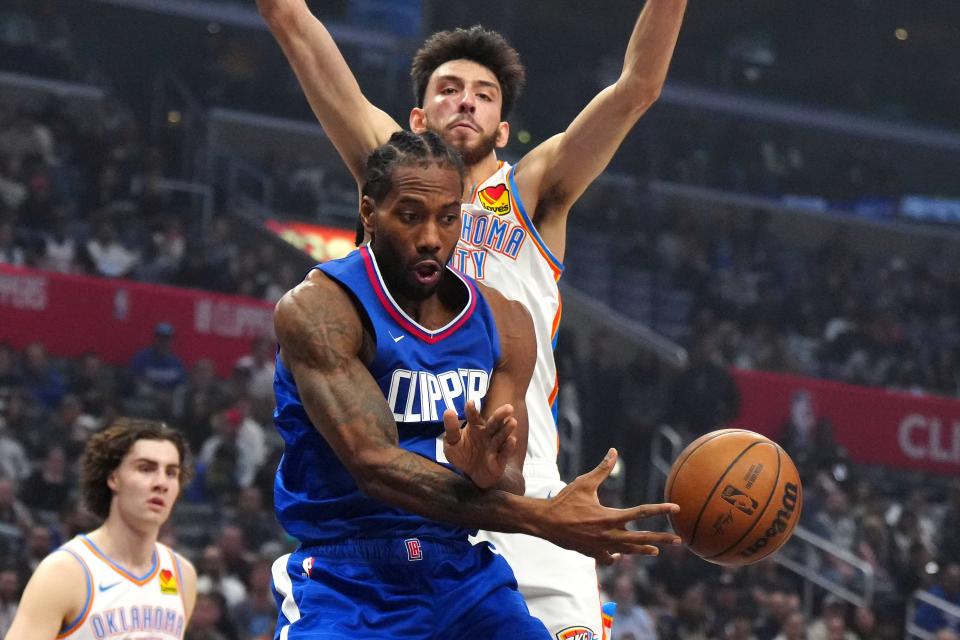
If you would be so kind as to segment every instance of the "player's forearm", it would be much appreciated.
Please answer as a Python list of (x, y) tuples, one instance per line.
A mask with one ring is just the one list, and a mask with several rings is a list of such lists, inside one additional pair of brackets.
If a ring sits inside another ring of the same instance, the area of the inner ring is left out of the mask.
[(647, 0), (645, 5), (636, 23), (626, 50), (623, 72), (617, 84), (618, 90), (627, 92), (636, 101), (653, 103), (658, 96), (664, 84), (680, 30), (687, 0)]
[(371, 497), (430, 519), (451, 523), (467, 528), (475, 528), (514, 533), (540, 534), (541, 512), (546, 503), (499, 489), (480, 489), (470, 480), (418, 455), (397, 447), (389, 453), (382, 462), (355, 475), (363, 491)]

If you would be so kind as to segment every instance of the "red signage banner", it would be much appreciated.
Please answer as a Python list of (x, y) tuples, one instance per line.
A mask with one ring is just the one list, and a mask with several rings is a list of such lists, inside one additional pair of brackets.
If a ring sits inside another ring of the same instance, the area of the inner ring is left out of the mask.
[(272, 219), (268, 219), (264, 224), (268, 229), (295, 247), (306, 253), (318, 262), (338, 259), (346, 255), (355, 248), (355, 231), (300, 222), (289, 222)]
[(742, 397), (740, 416), (730, 425), (755, 430), (777, 440), (795, 404), (800, 403), (818, 419), (826, 418), (834, 425), (836, 442), (847, 449), (853, 462), (956, 475), (960, 475), (960, 401), (936, 396), (917, 395), (796, 376), (750, 371), (732, 370)]
[(155, 324), (167, 321), (175, 327), (174, 350), (188, 368), (200, 358), (212, 358), (221, 377), (228, 375), (237, 359), (249, 352), (253, 338), (263, 335), (273, 336), (273, 305), (256, 299), (121, 280), (59, 274), (0, 265), (0, 340), (20, 349), (32, 342), (42, 342), (53, 356), (76, 357), (87, 351), (96, 352), (106, 361), (116, 365), (127, 365), (137, 350), (151, 343)]

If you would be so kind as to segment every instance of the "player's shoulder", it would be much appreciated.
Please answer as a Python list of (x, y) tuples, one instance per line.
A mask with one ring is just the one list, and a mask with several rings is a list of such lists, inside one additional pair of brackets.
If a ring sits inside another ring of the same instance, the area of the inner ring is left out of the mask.
[(507, 327), (516, 327), (525, 328), (528, 324), (532, 328), (532, 317), (528, 309), (521, 302), (507, 298), (504, 294), (490, 286), (477, 282), (478, 289), (484, 297), (491, 309), (498, 327), (502, 330)]
[(354, 304), (344, 288), (328, 275), (319, 269), (313, 269), (307, 275), (304, 280), (284, 294), (276, 304), (274, 318), (278, 331), (290, 325), (294, 328), (329, 317), (330, 313), (338, 312), (355, 313)]
[(84, 594), (88, 580), (92, 580), (90, 569), (79, 554), (71, 550), (66, 546), (62, 546), (52, 552), (40, 562), (31, 577), (31, 582), (51, 590), (62, 592), (79, 589), (79, 593)]

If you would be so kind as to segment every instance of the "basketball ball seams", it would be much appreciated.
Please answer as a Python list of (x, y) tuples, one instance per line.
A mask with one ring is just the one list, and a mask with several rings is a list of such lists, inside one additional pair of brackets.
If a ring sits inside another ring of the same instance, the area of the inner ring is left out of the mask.
[[(718, 487), (722, 484), (732, 468), (755, 446), (759, 445), (768, 444), (764, 441), (757, 441), (749, 444), (740, 452), (719, 476), (716, 483), (707, 495), (695, 520), (688, 545), (693, 545), (699, 529), (700, 522), (704, 513), (717, 491)], [(757, 518), (762, 517), (762, 512)], [(779, 476), (779, 467), (778, 469), (778, 478)], [(717, 557), (715, 555), (710, 557)]]
[[(779, 486), (782, 468), (781, 449), (775, 442), (768, 442), (773, 445), (777, 455), (777, 470), (775, 479), (771, 486), (770, 493), (761, 511), (754, 520), (752, 524), (737, 541), (721, 552), (703, 558), (709, 561), (720, 557), (734, 549), (744, 541), (756, 528), (758, 523), (761, 521), (769, 506), (773, 502), (773, 498)], [(726, 476), (726, 472), (721, 480)]]
[[(741, 432), (747, 430), (739, 429), (724, 429), (712, 433), (701, 442), (698, 443), (695, 441), (684, 450), (675, 462), (673, 466), (673, 470), (668, 478), (664, 493), (664, 501), (669, 502), (669, 497), (671, 493), (673, 484), (679, 471), (690, 457), (703, 446), (714, 439), (733, 432)], [(692, 444), (697, 445), (691, 448)]]

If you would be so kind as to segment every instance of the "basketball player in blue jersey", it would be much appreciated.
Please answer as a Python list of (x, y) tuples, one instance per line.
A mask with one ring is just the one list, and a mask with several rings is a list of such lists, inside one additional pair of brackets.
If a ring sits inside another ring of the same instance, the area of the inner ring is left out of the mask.
[(97, 530), (68, 541), (41, 562), (27, 584), (6, 640), (97, 640), (105, 638), (164, 640), (182, 639), (195, 602), (197, 575), (192, 565), (176, 552), (156, 541), (161, 527), (168, 518), (184, 483), (191, 477), (185, 462), (186, 445), (182, 435), (159, 422), (135, 419), (120, 419), (108, 428), (92, 436), (85, 447), (81, 480), (83, 496), (89, 510), (105, 520)]
[[(556, 417), (558, 381), (553, 351), (562, 310), (557, 282), (563, 271), (568, 213), (573, 204), (606, 166), (631, 128), (658, 97), (666, 76), (683, 17), (686, 0), (647, 0), (630, 37), (620, 78), (592, 99), (566, 129), (534, 148), (514, 166), (498, 160), (496, 150), (507, 144), (510, 129), (507, 119), (526, 78), (517, 52), (497, 33), (475, 27), (433, 34), (413, 59), (412, 72), (416, 105), (408, 115), (411, 131), (433, 130), (461, 152), (467, 166), (460, 241), (452, 262), (460, 270), (525, 305), (533, 316), (537, 345), (537, 362), (526, 397), (529, 425), (527, 453), (523, 471), (527, 496), (554, 496), (563, 486), (556, 463), (559, 444)], [(326, 28), (312, 15), (303, 0), (258, 0), (259, 8), (288, 59), (320, 123), (360, 185), (366, 156), (401, 126), (367, 100)], [(536, 538), (522, 535), (483, 533), (511, 563), (530, 608), (557, 638), (600, 636), (601, 616), (595, 562)]]
[(535, 349), (531, 317), (522, 306), (448, 267), (460, 230), (463, 169), (460, 158), (435, 134), (396, 133), (370, 156), (362, 186), (361, 219), (371, 243), (340, 260), (319, 265), (277, 304), (275, 322), (280, 348), (277, 359), (275, 423), (286, 444), (275, 483), (275, 506), (279, 522), (302, 543), (297, 551), (276, 561), (273, 574), (280, 615), (275, 638), (441, 639), (551, 638), (541, 622), (529, 614), (508, 564), (485, 543), (471, 545), (467, 536), (478, 527), (542, 536), (559, 545), (610, 561), (616, 553), (656, 553), (655, 545), (679, 542), (672, 534), (626, 531), (628, 520), (677, 510), (676, 504), (652, 505), (617, 511), (600, 506), (595, 491), (617, 459), (613, 450), (598, 467), (547, 500), (524, 497), (525, 389), (534, 365)]

